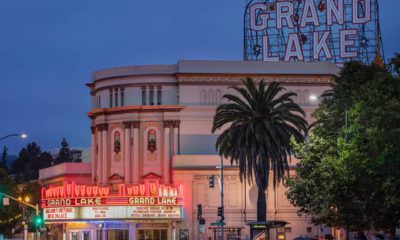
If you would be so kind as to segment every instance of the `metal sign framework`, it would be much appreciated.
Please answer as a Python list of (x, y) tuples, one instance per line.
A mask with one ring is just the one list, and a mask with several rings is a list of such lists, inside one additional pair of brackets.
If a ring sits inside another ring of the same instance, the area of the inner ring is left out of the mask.
[[(327, 12), (327, 0), (247, 0), (244, 17), (244, 61), (268, 61), (265, 56), (270, 56), (276, 60), (283, 61), (321, 61), (339, 64), (352, 60), (357, 60), (367, 64), (376, 63), (381, 64), (384, 57), (379, 22), (379, 15), (378, 0), (343, 0), (343, 24), (339, 24), (330, 11), (329, 16), (331, 24), (327, 23), (328, 19)], [(353, 41), (353, 46), (344, 46), (347, 51), (357, 52), (356, 56), (348, 57), (343, 57), (341, 50), (341, 31), (350, 29), (356, 30), (357, 34), (352, 36), (347, 35), (348, 40)], [(314, 39), (322, 36), (317, 34), (324, 32), (329, 32), (329, 36), (326, 40), (326, 44), (331, 54), (331, 58), (322, 52), (317, 53), (318, 57), (316, 60), (314, 51), (315, 45), (312, 43), (319, 40)], [(287, 58), (287, 47), (294, 34), (296, 35), (300, 44), (303, 59), (293, 58)], [(293, 28), (290, 27), (288, 23), (282, 20), (282, 14), (288, 11), (288, 8), (280, 8), (279, 17), (276, 8), (284, 2), (293, 5), (293, 14), (290, 16), (293, 23)], [(311, 24), (302, 25), (300, 17), (307, 16), (313, 13), (309, 12), (312, 5), (314, 5), (318, 20), (319, 25)], [(358, 14), (365, 16), (366, 10), (370, 10), (370, 20), (364, 23), (353, 23), (354, 7), (357, 7)], [(264, 29), (253, 29), (259, 23), (267, 18), (267, 23)], [(332, 2), (337, 7), (341, 0), (328, 0), (332, 11)], [(264, 8), (253, 9), (255, 4), (264, 5)], [(370, 8), (366, 9), (365, 1), (370, 1)], [(306, 5), (307, 13), (303, 14)]]

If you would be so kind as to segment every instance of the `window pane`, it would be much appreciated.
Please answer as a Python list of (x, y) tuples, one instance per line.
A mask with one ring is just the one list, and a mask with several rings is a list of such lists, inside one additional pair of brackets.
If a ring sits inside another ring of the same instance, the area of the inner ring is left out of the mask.
[(120, 89), (121, 93), (121, 97), (120, 95), (121, 99), (121, 106), (124, 106), (124, 88), (122, 88)]
[(142, 105), (146, 105), (146, 89), (143, 89), (142, 87)]
[(114, 90), (115, 94), (115, 107), (118, 107), (119, 103), (118, 105), (118, 89), (116, 89)]
[(161, 105), (162, 101), (162, 93), (160, 89), (157, 91), (157, 105)]
[(154, 91), (152, 90), (150, 90), (149, 99), (150, 97), (149, 101), (150, 105), (154, 105)]
[(109, 107), (113, 107), (113, 89), (110, 89), (110, 102)]

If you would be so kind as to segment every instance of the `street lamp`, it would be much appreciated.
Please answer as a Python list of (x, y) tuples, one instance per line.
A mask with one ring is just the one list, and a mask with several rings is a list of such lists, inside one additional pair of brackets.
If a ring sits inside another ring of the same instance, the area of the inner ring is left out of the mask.
[(21, 133), (19, 134), (10, 134), (5, 136), (1, 138), (0, 137), (0, 141), (5, 139), (9, 137), (15, 137), (13, 136), (18, 137), (19, 137), (23, 139), (27, 138), (27, 134)]

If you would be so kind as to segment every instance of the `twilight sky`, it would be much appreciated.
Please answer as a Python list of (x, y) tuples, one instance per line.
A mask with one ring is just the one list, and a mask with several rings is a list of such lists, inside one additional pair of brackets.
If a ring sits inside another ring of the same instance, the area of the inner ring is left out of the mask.
[[(211, 60), (242, 60), (242, 41), (243, 15), (245, 0), (203, 0), (199, 1), (187, 0), (116, 0), (0, 0), (0, 138), (8, 134), (23, 132), (29, 135), (28, 139), (9, 138), (0, 142), (0, 152), (5, 144), (11, 153), (16, 153), (29, 142), (35, 141), (45, 150), (60, 146), (61, 139), (65, 137), (71, 146), (86, 147), (90, 145), (90, 122), (86, 114), (90, 109), (90, 98), (88, 89), (84, 84), (91, 80), (91, 71), (118, 66), (150, 64), (173, 64), (182, 59)], [(381, 24), (386, 58), (391, 57), (395, 51), (399, 51), (400, 32), (398, 10), (400, 6), (400, 0), (380, 0)]]

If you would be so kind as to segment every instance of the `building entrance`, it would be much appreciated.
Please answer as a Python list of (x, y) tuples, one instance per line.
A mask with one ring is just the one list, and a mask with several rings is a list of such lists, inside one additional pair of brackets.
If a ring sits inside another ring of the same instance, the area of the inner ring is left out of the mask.
[(111, 229), (107, 231), (107, 236), (106, 240), (128, 240), (129, 238), (129, 231), (126, 229)]
[(138, 240), (168, 240), (168, 230), (166, 229), (138, 229), (137, 232)]

